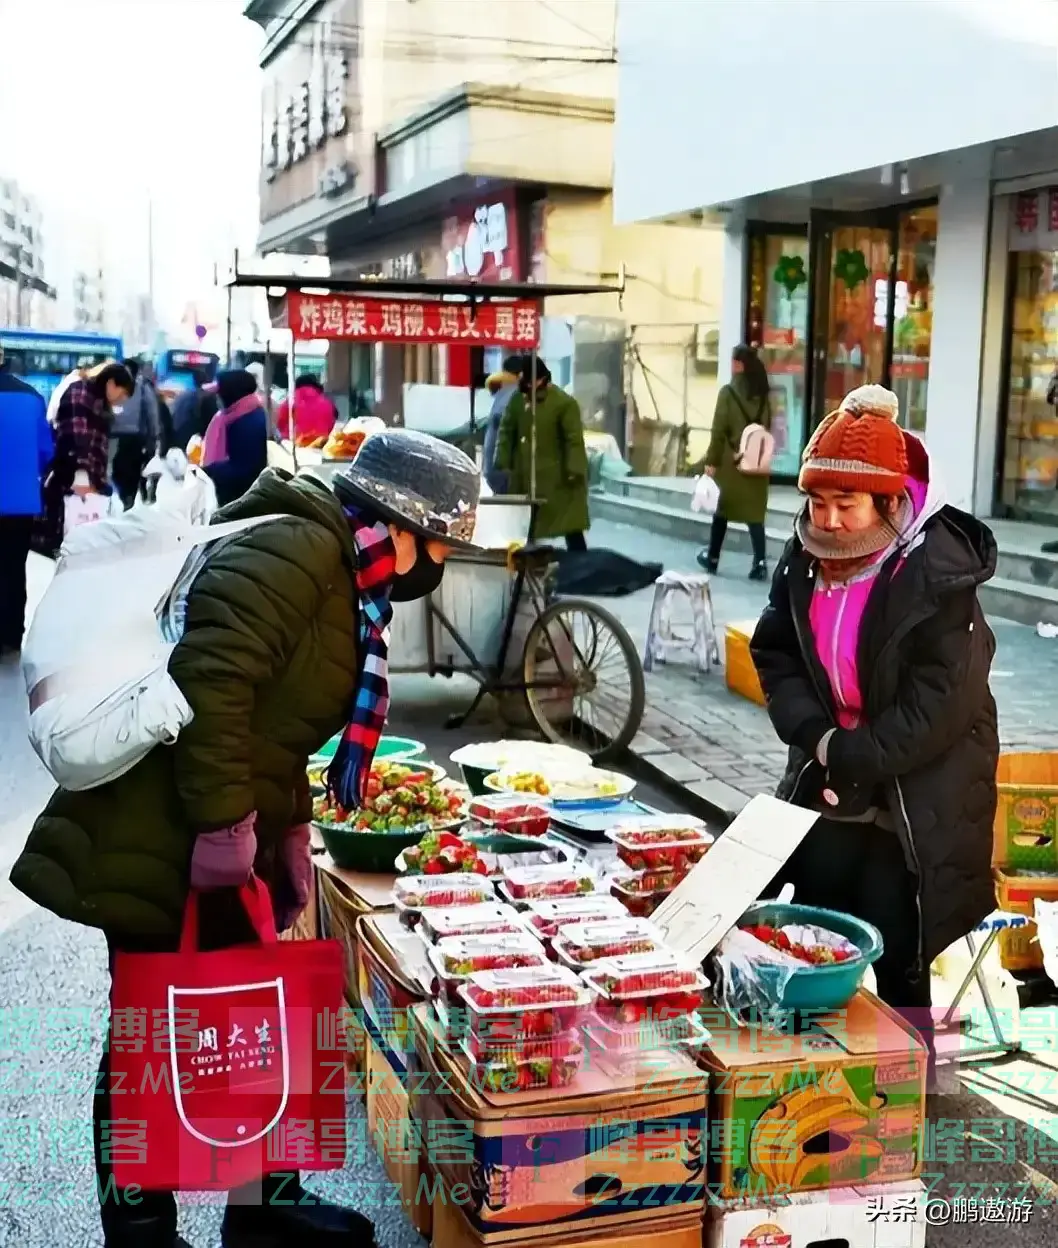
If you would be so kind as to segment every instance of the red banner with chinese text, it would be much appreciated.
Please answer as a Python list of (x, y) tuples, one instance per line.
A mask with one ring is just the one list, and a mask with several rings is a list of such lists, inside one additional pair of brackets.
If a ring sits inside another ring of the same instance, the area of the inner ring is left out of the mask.
[(540, 312), (536, 303), (522, 300), (500, 303), (462, 304), (362, 296), (336, 295), (316, 296), (293, 292), (287, 295), (288, 327), (297, 341), (322, 339), (390, 343), (493, 345), (529, 349), (539, 344)]

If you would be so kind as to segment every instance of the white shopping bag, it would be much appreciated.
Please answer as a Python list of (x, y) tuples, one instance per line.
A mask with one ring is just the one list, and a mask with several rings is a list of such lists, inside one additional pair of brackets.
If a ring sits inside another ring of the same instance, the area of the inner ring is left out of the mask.
[(720, 496), (719, 487), (712, 477), (703, 473), (696, 481), (695, 487), (691, 502), (691, 510), (707, 514), (714, 514), (718, 507)]
[(144, 505), (155, 505), (178, 513), (194, 524), (208, 524), (218, 505), (216, 490), (211, 478), (203, 469), (189, 462), (185, 453), (178, 448), (172, 448), (165, 457), (155, 456), (143, 470), (143, 478), (155, 481), (153, 503)]
[(86, 524), (94, 523), (107, 517), (120, 516), (125, 509), (120, 498), (115, 492), (109, 495), (98, 493), (90, 493), (83, 496), (71, 494), (66, 497), (64, 507), (64, 537), (68, 537), (78, 528)]

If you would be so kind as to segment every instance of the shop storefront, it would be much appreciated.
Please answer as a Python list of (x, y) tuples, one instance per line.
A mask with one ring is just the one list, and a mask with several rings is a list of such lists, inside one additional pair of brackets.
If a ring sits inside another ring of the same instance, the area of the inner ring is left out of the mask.
[(1007, 349), (1000, 500), (1002, 511), (1011, 518), (1058, 525), (1058, 415), (1051, 383), (1058, 369), (1058, 186), (1016, 194), (1011, 205), (1007, 265)]
[(898, 393), (903, 422), (914, 432), (925, 430), (931, 344), (933, 283), (938, 223), (935, 201), (862, 213), (813, 213), (810, 225), (751, 224), (748, 229), (745, 323), (745, 340), (759, 349), (772, 381), (777, 476), (795, 477), (805, 443), (812, 430), (849, 390), (872, 380), (888, 386)]

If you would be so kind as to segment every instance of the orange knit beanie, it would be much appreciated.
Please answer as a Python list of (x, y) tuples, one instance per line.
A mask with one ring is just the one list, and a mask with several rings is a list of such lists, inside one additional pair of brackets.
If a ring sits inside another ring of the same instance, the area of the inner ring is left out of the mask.
[(905, 490), (908, 461), (904, 434), (896, 422), (899, 409), (897, 396), (880, 385), (871, 384), (854, 389), (843, 400), (838, 409), (827, 416), (811, 438), (803, 456), (798, 485), (803, 492), (823, 489), (896, 496)]

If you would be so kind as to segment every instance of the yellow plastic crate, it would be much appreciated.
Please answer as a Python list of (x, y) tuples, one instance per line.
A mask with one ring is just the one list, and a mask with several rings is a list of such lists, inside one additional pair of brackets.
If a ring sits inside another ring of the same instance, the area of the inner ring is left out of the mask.
[(725, 656), (726, 683), (729, 690), (761, 706), (765, 706), (765, 698), (749, 649), (750, 641), (756, 626), (756, 621), (728, 624), (726, 629)]

